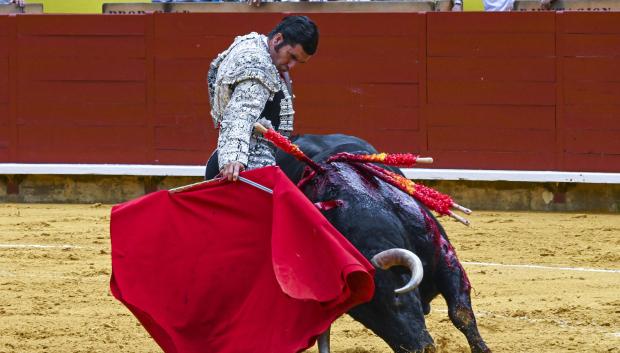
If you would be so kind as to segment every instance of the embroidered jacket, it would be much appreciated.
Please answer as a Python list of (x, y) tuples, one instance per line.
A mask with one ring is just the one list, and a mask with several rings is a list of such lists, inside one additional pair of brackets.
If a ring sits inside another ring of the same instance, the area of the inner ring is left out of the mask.
[(220, 129), (217, 146), (219, 167), (221, 168), (232, 161), (237, 161), (245, 165), (247, 170), (275, 164), (275, 147), (260, 136), (252, 134), (253, 124), (263, 117), (270, 120), (274, 128), (281, 133), (290, 134), (293, 128), (293, 110), (291, 93), (286, 81), (281, 77), (270, 57), (266, 37), (254, 32), (244, 36), (237, 37), (231, 46), (223, 52), (211, 63), (207, 79), (210, 103), (212, 108), (211, 113), (215, 127)]

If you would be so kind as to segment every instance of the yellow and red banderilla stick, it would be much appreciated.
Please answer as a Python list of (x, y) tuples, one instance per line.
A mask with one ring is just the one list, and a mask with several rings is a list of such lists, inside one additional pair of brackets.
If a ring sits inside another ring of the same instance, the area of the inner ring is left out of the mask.
[[(421, 157), (410, 154), (389, 154), (383, 153), (363, 155), (356, 155), (348, 153), (340, 153), (329, 158), (327, 162), (335, 162), (342, 161), (355, 163), (387, 182), (400, 189), (404, 192), (417, 199), (427, 206), (440, 214), (447, 215), (466, 225), (470, 225), (469, 221), (448, 209), (453, 208), (467, 214), (471, 214), (471, 210), (457, 204), (448, 196), (440, 193), (433, 189), (422, 185), (417, 185), (412, 181), (407, 179), (402, 176), (379, 167), (368, 163), (381, 163), (396, 166), (411, 166), (417, 163), (426, 164), (433, 163), (433, 157)], [(268, 140), (284, 151), (290, 154), (309, 165), (313, 169), (318, 172), (324, 171), (324, 168), (319, 165), (304, 154), (298, 146), (292, 143), (289, 139), (272, 129), (268, 129), (259, 123), (255, 123), (254, 128), (261, 133)]]

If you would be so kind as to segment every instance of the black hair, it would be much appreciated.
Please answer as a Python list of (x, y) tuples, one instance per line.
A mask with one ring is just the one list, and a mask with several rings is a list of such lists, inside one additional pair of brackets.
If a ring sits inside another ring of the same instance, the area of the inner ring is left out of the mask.
[(283, 37), (283, 41), (276, 50), (280, 47), (287, 44), (293, 46), (300, 44), (307, 55), (313, 55), (317, 50), (319, 38), (319, 32), (315, 23), (308, 16), (287, 16), (268, 34), (268, 38), (272, 39), (277, 33), (281, 33)]

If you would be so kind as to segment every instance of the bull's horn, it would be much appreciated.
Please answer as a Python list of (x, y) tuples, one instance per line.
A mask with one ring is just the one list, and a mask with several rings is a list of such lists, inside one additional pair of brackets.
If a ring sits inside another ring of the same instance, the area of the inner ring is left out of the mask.
[(410, 269), (411, 273), (411, 280), (404, 286), (395, 290), (395, 293), (400, 294), (406, 293), (415, 289), (421, 283), (423, 276), (423, 267), (419, 257), (412, 252), (408, 250), (400, 248), (396, 248), (383, 251), (375, 255), (370, 261), (377, 267), (385, 270), (397, 265), (404, 266)]

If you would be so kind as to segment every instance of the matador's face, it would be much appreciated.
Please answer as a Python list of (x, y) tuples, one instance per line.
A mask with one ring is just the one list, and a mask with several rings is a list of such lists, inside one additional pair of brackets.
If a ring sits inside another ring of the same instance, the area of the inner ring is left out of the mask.
[(285, 43), (284, 39), (281, 33), (277, 33), (269, 42), (269, 47), (270, 55), (274, 64), (279, 72), (289, 72), (297, 63), (305, 63), (310, 59), (311, 55), (308, 55), (300, 44), (291, 45)]

